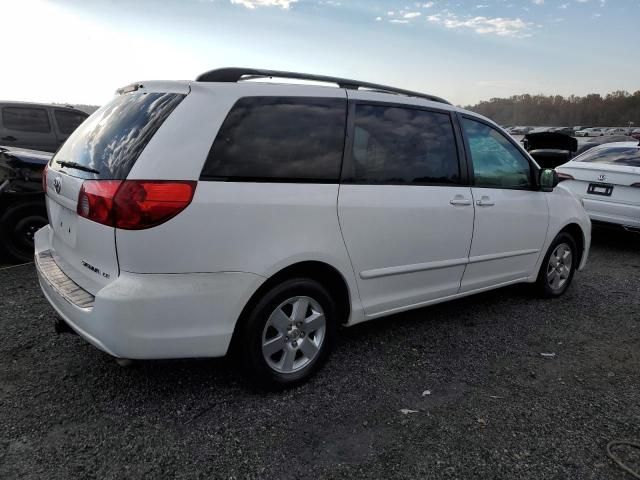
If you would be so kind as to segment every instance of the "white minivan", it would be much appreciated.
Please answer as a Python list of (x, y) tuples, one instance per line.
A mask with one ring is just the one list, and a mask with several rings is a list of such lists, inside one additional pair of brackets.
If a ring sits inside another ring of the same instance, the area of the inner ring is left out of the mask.
[[(565, 292), (575, 272), (586, 264), (592, 225), (581, 204), (569, 191), (558, 186), (556, 172), (541, 169), (515, 141), (489, 120), (433, 96), (380, 85), (330, 77), (250, 69), (223, 69), (206, 72), (195, 81), (141, 82), (124, 88), (77, 129), (49, 163), (45, 178), (49, 225), (37, 232), (35, 257), (42, 291), (66, 324), (96, 347), (121, 360), (224, 356), (232, 350), (250, 375), (264, 386), (289, 386), (305, 380), (326, 360), (340, 327), (520, 282), (534, 283), (541, 294), (552, 298)], [(287, 78), (303, 82), (278, 84), (268, 78)]]

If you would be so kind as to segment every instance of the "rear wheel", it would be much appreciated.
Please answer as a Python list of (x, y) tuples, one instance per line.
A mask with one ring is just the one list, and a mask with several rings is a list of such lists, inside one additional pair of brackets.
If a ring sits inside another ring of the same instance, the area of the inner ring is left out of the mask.
[(21, 262), (28, 262), (33, 260), (34, 250), (34, 233), (48, 223), (46, 210), (42, 204), (35, 202), (28, 203), (17, 203), (9, 206), (0, 218), (0, 245), (12, 259)]
[(577, 248), (573, 237), (567, 233), (561, 232), (554, 240), (551, 244), (541, 266), (536, 285), (539, 293), (543, 296), (548, 298), (557, 297), (563, 294), (569, 286), (573, 278), (577, 264)]
[(285, 281), (266, 292), (251, 310), (242, 326), (238, 348), (245, 371), (255, 381), (266, 388), (283, 388), (293, 386), (305, 381), (316, 372), (326, 360), (335, 342), (337, 313), (336, 305), (329, 293), (321, 284), (314, 280), (305, 278), (298, 278)]

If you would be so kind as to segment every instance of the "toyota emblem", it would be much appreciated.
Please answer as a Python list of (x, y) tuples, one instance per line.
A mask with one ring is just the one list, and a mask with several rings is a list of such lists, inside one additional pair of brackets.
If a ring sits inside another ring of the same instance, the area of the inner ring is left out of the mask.
[(605, 174), (601, 174), (598, 176), (598, 180), (600, 181), (604, 181), (606, 180), (606, 176)]
[(59, 194), (61, 190), (61, 182), (59, 177), (56, 177), (53, 182), (54, 188), (57, 194)]

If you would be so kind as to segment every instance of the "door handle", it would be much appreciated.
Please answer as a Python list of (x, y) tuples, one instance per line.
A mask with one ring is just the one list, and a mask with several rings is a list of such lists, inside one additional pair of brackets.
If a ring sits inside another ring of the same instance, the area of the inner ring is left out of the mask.
[(476, 205), (481, 206), (492, 206), (496, 204), (487, 196), (482, 196), (481, 199), (480, 199), (476, 201)]
[(16, 137), (12, 136), (4, 136), (6, 137), (2, 137), (1, 140), (12, 141), (16, 141), (17, 139)]
[(471, 200), (467, 199), (460, 195), (456, 195), (453, 199), (450, 200), (450, 204), (456, 206), (472, 205), (471, 204)]

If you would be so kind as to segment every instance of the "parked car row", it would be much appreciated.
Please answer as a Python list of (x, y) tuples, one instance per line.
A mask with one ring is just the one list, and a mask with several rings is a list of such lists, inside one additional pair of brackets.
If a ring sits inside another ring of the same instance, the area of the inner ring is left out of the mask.
[(524, 135), (532, 133), (552, 132), (557, 133), (561, 133), (572, 136), (581, 137), (594, 137), (619, 135), (640, 136), (640, 128), (622, 127), (589, 127), (585, 126), (563, 127), (545, 127), (518, 126), (516, 127), (505, 127), (505, 130), (512, 135)]
[(540, 132), (533, 132), (524, 136), (521, 142), (530, 155), (536, 160), (541, 167), (546, 168), (555, 168), (567, 162), (572, 158), (596, 146), (608, 143), (636, 141), (635, 137), (624, 135), (612, 135), (589, 138), (579, 142), (576, 138), (558, 131), (554, 132), (546, 131)]

